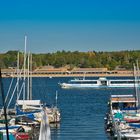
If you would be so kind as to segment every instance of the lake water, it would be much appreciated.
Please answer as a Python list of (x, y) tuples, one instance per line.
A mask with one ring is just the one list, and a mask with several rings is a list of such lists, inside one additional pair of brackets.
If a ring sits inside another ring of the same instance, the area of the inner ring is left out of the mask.
[[(51, 136), (52, 140), (106, 140), (108, 139), (104, 129), (104, 118), (107, 111), (107, 103), (111, 94), (132, 94), (134, 93), (134, 89), (84, 89), (61, 89), (58, 84), (58, 82), (66, 82), (70, 79), (69, 77), (63, 78), (47, 78), (43, 77), (45, 78), (33, 78), (33, 99), (40, 99), (43, 101), (42, 102), (46, 103), (51, 106), (55, 106), (55, 100), (56, 90), (58, 93), (58, 106), (60, 110), (61, 114), (61, 120), (60, 124), (56, 127), (51, 127)], [(4, 88), (5, 94), (8, 90), (8, 89), (11, 79), (9, 78), (4, 78), (3, 81)]]

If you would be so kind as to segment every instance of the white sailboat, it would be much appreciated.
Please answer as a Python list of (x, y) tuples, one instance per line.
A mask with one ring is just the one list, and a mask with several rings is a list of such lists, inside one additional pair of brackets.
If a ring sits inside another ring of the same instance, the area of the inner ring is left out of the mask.
[[(28, 67), (28, 71), (26, 71), (26, 49), (27, 37), (25, 37), (25, 46), (24, 61), (24, 70), (23, 85), (23, 98), (24, 99), (20, 100), (19, 101), (20, 93), (17, 101), (17, 104), (21, 106), (23, 111), (26, 110), (40, 110), (41, 113), (42, 105), (40, 100), (36, 100), (32, 99), (32, 74), (31, 76), (32, 66), (29, 65), (32, 64), (32, 56), (30, 55), (28, 55), (28, 61), (27, 65)], [(55, 107), (56, 108), (51, 108), (45, 107), (46, 110), (48, 114), (47, 114), (49, 118), (49, 122), (51, 123), (55, 123), (60, 121), (60, 114), (59, 110)], [(26, 87), (25, 89), (26, 75), (27, 77), (27, 97), (24, 95), (26, 95), (25, 91)], [(40, 118), (37, 119), (41, 120)]]

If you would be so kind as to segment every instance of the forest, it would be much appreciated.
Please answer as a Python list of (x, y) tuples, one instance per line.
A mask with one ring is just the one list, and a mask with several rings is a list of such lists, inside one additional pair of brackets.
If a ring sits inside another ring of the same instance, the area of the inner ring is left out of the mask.
[[(133, 69), (133, 64), (137, 62), (136, 61), (137, 59), (140, 65), (140, 50), (124, 51), (104, 52), (102, 51), (98, 52), (94, 51), (86, 52), (73, 51), (75, 52), (67, 51), (63, 51), (65, 50), (61, 51), (58, 51), (54, 53), (48, 53), (36, 54), (32, 54), (32, 63), (33, 69), (34, 69), (38, 67), (49, 65), (53, 66), (56, 68), (60, 67), (69, 66), (70, 69), (73, 69), (74, 67), (87, 68), (101, 68), (105, 67), (109, 69), (110, 70), (120, 69), (131, 70)], [(12, 67), (16, 67), (17, 65), (17, 57), (18, 51), (9, 51), (5, 53), (0, 53), (0, 66), (2, 69)], [(20, 52), (20, 64), (23, 64), (24, 59), (23, 58), (23, 52)]]

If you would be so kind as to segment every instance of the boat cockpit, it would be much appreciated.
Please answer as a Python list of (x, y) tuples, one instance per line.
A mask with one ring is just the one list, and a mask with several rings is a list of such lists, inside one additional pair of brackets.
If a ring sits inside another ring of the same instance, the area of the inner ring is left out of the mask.
[(100, 77), (99, 79), (101, 87), (102, 86), (107, 86), (108, 84), (108, 80), (104, 77)]

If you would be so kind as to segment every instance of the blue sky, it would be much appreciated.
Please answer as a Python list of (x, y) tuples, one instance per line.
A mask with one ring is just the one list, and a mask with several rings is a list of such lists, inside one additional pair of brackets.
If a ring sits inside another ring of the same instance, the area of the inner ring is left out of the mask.
[(63, 50), (70, 51), (108, 51), (131, 50), (140, 50), (140, 0), (75, 0), (11, 0), (0, 0), (0, 53), (9, 51), (10, 50), (24, 50), (24, 37), (26, 34), (28, 38), (27, 42), (27, 46), (28, 50), (34, 53), (43, 53), (54, 52)]

